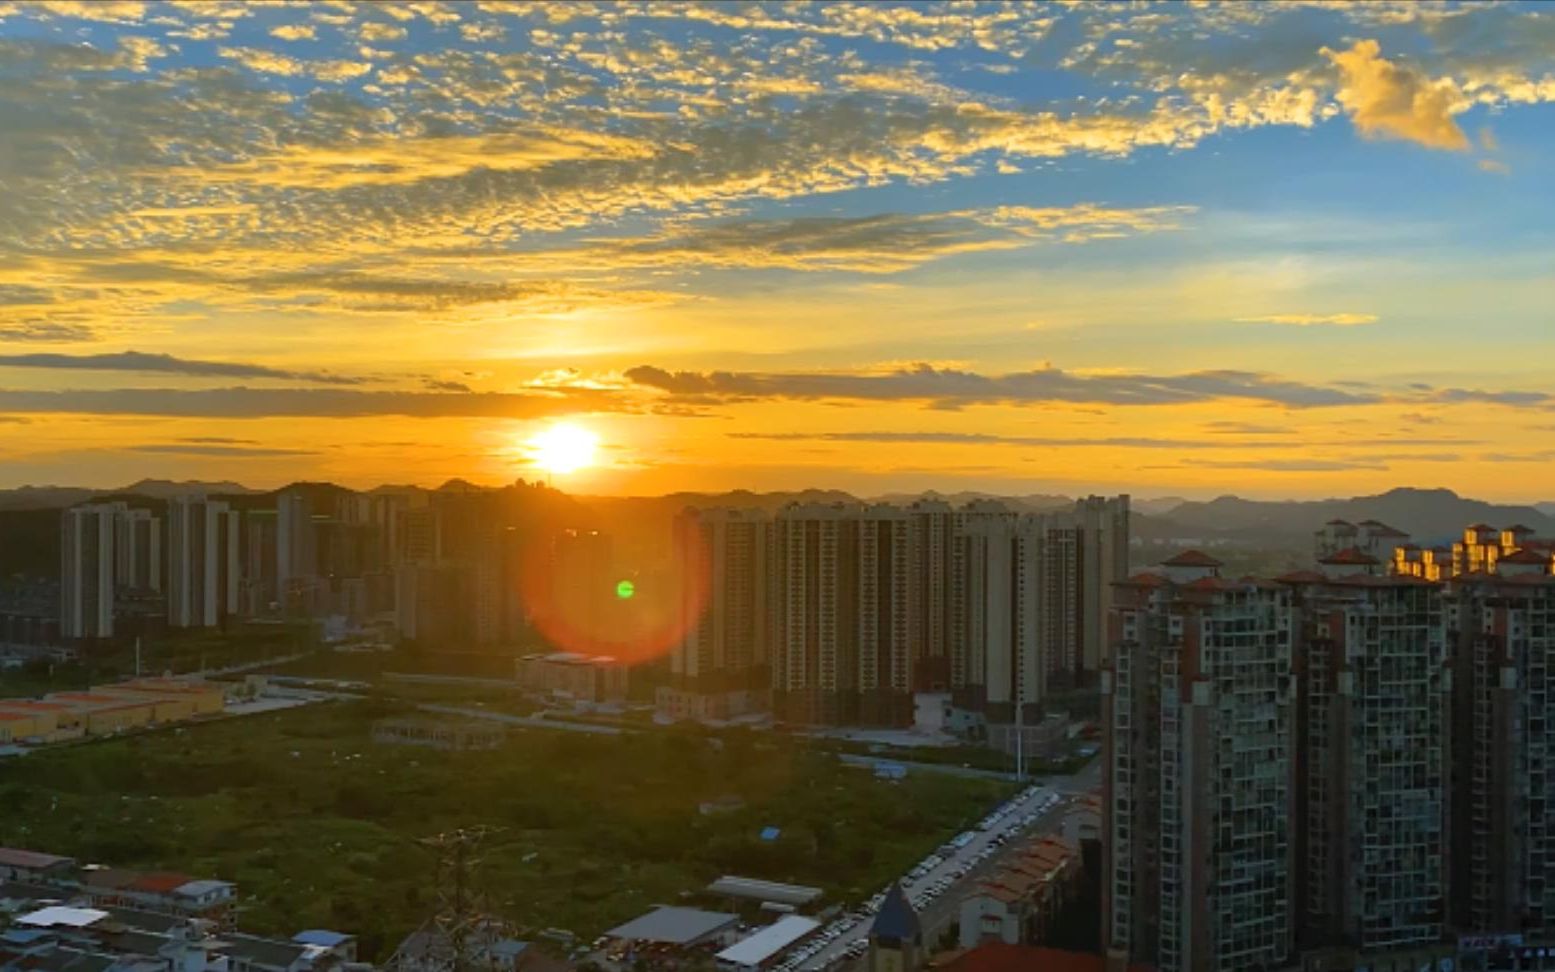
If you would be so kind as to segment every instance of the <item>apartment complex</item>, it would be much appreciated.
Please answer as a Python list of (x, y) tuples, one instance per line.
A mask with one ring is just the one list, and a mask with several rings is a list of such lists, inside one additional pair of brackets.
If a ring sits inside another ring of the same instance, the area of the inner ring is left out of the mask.
[(1391, 569), (1393, 573), (1418, 577), (1428, 580), (1443, 581), (1463, 575), (1496, 573), (1498, 565), (1506, 558), (1517, 558), (1511, 563), (1526, 566), (1541, 566), (1547, 574), (1555, 563), (1555, 540), (1537, 537), (1531, 528), (1518, 524), (1500, 529), (1478, 522), (1465, 528), (1460, 539), (1448, 546), (1440, 545), (1423, 547), (1408, 543), (1397, 545), (1392, 552)]
[[(1464, 570), (1441, 583), (1413, 575), (1355, 545), (1330, 551), (1317, 566), (1268, 581), (1222, 579), (1214, 559), (1191, 551), (1119, 586), (1113, 624), (1117, 655), (1103, 677), (1106, 756), (1104, 938), (1114, 966), (1130, 959), (1172, 969), (1417, 970), (1555, 967), (1555, 727), (1549, 717), (1555, 683), (1555, 578), (1537, 540), (1523, 531), (1487, 531), (1475, 526), (1461, 549)], [(1215, 647), (1233, 667), (1217, 676)], [(1272, 668), (1261, 644), (1284, 658)]]
[(1163, 574), (1140, 574), (1117, 587), (1118, 604), (1112, 616), (1116, 647), (1111, 666), (1103, 675), (1105, 766), (1104, 944), (1118, 968), (1139, 960), (1163, 971), (1280, 968), (1292, 953), (1296, 933), (1290, 906), (1297, 871), (1290, 810), (1295, 788), (1295, 631), (1291, 592), (1279, 584), (1220, 578), (1218, 561), (1191, 552), (1166, 561)]
[[(331, 630), (369, 630), (396, 624), (402, 637), (463, 646), (514, 644), (533, 639), (537, 618), (597, 619), (600, 629), (617, 620), (608, 540), (593, 531), (553, 529), (539, 509), (556, 495), (524, 483), (492, 491), (455, 483), (438, 490), (380, 490), (366, 495), (323, 483), (299, 483), (273, 494), (195, 495), (86, 504), (61, 513), (61, 591), (57, 611), (61, 637), (69, 641), (122, 638), (165, 627), (210, 629), (238, 620), (329, 619)], [(588, 650), (581, 637), (560, 646)]]
[(759, 510), (689, 509), (676, 520), (675, 547), (683, 574), (682, 637), (671, 656), (675, 684), (659, 694), (666, 714), (746, 711), (767, 688), (773, 712), (781, 719), (803, 723), (899, 725), (911, 722), (915, 690), (950, 691), (959, 706), (983, 713), (996, 725), (1018, 724), (1056, 682), (1069, 683), (1094, 671), (1105, 654), (1105, 612), (1112, 602), (1111, 583), (1127, 575), (1128, 499), (1092, 497), (1065, 511), (1023, 515), (997, 502), (977, 501), (959, 508), (935, 499), (900, 507), (884, 504), (795, 504), (769, 515)]

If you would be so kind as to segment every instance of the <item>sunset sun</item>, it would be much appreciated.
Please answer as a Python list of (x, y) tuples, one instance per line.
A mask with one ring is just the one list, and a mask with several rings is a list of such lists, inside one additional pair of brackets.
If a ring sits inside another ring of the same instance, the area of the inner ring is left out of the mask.
[(595, 465), (598, 436), (590, 430), (572, 424), (562, 423), (548, 427), (528, 440), (527, 445), (531, 461), (540, 468), (551, 474), (567, 474)]

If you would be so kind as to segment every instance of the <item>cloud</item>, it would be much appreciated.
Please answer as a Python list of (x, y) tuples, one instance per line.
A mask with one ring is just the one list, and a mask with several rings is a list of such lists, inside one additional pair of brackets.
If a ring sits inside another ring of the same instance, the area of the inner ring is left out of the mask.
[(349, 418), (374, 416), (497, 418), (528, 419), (602, 411), (621, 411), (631, 407), (614, 395), (602, 392), (575, 392), (564, 395), (486, 392), (465, 394), (404, 391), (369, 391), (353, 389), (291, 388), (258, 389), (239, 386), (210, 389), (130, 388), (87, 390), (34, 390), (0, 389), (0, 412), (224, 418), (237, 419), (280, 417)]
[(281, 53), (260, 48), (244, 47), (220, 47), (217, 52), (222, 57), (234, 60), (251, 71), (284, 76), (297, 76), (306, 72), (305, 63), (295, 58)]
[(258, 378), (296, 380), (343, 385), (360, 383), (362, 379), (316, 371), (297, 371), (280, 369), (256, 364), (189, 359), (166, 354), (125, 351), (125, 352), (79, 355), (43, 353), (0, 355), (0, 367), (33, 368), (173, 374), (198, 377)]
[(1382, 58), (1380, 44), (1374, 39), (1357, 40), (1349, 50), (1337, 51), (1324, 47), (1321, 52), (1340, 71), (1341, 81), (1336, 95), (1362, 136), (1372, 138), (1384, 137), (1412, 141), (1430, 148), (1462, 151), (1470, 148), (1469, 139), (1453, 117), (1458, 94), (1451, 80), (1433, 81), (1415, 69), (1397, 65)]
[(112, 23), (136, 23), (143, 19), (146, 11), (146, 4), (140, 0), (38, 0), (34, 5), (44, 11), (57, 16)]
[(294, 41), (316, 39), (316, 29), (312, 24), (290, 23), (273, 27), (268, 31), (271, 35), (281, 39)]
[(1310, 408), (1387, 404), (1487, 404), (1518, 408), (1555, 409), (1555, 394), (1534, 391), (1443, 388), (1422, 384), (1387, 389), (1360, 382), (1312, 384), (1261, 372), (1219, 370), (1160, 375), (1122, 372), (1084, 373), (1048, 367), (1032, 371), (990, 375), (920, 364), (869, 372), (794, 372), (672, 371), (644, 364), (623, 373), (627, 382), (663, 393), (679, 403), (737, 403), (769, 400), (917, 402), (941, 410), (973, 405), (1062, 403), (1123, 406), (1189, 404), (1222, 401), (1242, 401), (1293, 408)]
[(674, 298), (667, 294), (643, 290), (610, 290), (586, 286), (559, 279), (544, 279), (513, 282), (382, 276), (358, 272), (305, 271), (233, 280), (230, 285), (252, 288), (256, 292), (282, 294), (294, 299), (312, 294), (329, 295), (339, 307), (362, 312), (407, 312), (440, 311), (487, 304), (517, 305), (532, 313), (566, 313), (584, 306), (604, 304), (626, 305), (663, 303)]
[(1492, 159), (1480, 159), (1477, 164), (1478, 168), (1482, 171), (1498, 175), (1508, 175), (1512, 172), (1510, 166), (1500, 161)]
[(561, 264), (605, 267), (710, 265), (714, 266), (891, 273), (952, 255), (1013, 249), (1048, 242), (1075, 244), (1178, 229), (1194, 206), (1161, 206), (1126, 209), (1086, 203), (1068, 207), (1007, 207), (914, 214), (892, 213), (853, 217), (808, 217), (788, 219), (744, 219), (694, 224), (644, 238), (591, 241), (588, 245), (554, 252), (551, 257)]
[(1294, 435), (1295, 429), (1289, 426), (1280, 426), (1234, 421), (1216, 421), (1204, 424), (1205, 431), (1217, 434)]
[(845, 432), (727, 432), (729, 438), (771, 441), (801, 441), (986, 445), (1046, 448), (1073, 448), (1096, 447), (1137, 449), (1216, 450), (1291, 450), (1315, 447), (1370, 448), (1405, 445), (1471, 445), (1475, 443), (1460, 439), (1366, 439), (1327, 441), (1238, 439), (1200, 439), (1144, 436), (1080, 437), (1017, 436), (986, 433), (942, 431), (851, 431)]
[(1232, 443), (1201, 440), (1145, 437), (1066, 438), (1056, 437), (1012, 436), (995, 434), (934, 431), (911, 432), (883, 431), (858, 432), (780, 433), (754, 432), (727, 432), (729, 438), (774, 441), (806, 441), (948, 444), (1018, 446), (1027, 447), (1116, 447), (1146, 449), (1181, 449), (1234, 446), (1241, 447), (1289, 447), (1290, 443)]
[(362, 40), (370, 43), (402, 40), (408, 35), (405, 28), (381, 22), (367, 22), (360, 27), (359, 35)]
[(318, 455), (316, 450), (290, 448), (211, 444), (192, 444), (180, 442), (176, 443), (157, 443), (132, 445), (120, 447), (131, 451), (158, 454), (231, 458), (268, 458)]
[(743, 401), (765, 399), (895, 401), (917, 401), (942, 409), (977, 404), (1079, 403), (1125, 405), (1185, 404), (1230, 399), (1298, 407), (1368, 404), (1383, 400), (1378, 394), (1287, 380), (1261, 373), (1225, 370), (1168, 375), (1130, 374), (1082, 374), (1051, 368), (992, 376), (920, 365), (878, 373), (814, 373), (672, 372), (651, 366), (639, 366), (624, 372), (627, 380), (686, 401)]
[(24, 319), (0, 323), (0, 342), (74, 343), (95, 340), (98, 334), (88, 325), (59, 322), (45, 319), (28, 320)]
[(1279, 472), (1334, 472), (1364, 470), (1385, 470), (1389, 467), (1383, 462), (1373, 459), (1315, 459), (1224, 460), (1195, 459), (1193, 465), (1197, 467), (1231, 470), (1253, 470)]
[(1377, 314), (1342, 312), (1329, 314), (1294, 313), (1274, 314), (1237, 318), (1237, 323), (1259, 323), (1298, 326), (1357, 326), (1373, 324), (1380, 320)]

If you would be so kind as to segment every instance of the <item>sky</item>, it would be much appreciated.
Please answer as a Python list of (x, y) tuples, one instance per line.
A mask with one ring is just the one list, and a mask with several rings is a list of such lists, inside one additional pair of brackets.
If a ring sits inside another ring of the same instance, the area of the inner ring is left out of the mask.
[(599, 436), (599, 463), (557, 477), (557, 487), (590, 494), (832, 487), (868, 494), (921, 489), (1162, 495), (1345, 496), (1416, 484), (1506, 501), (1551, 500), (1555, 435), (1555, 7), (1536, 3), (999, 3), (185, 2), (0, 0), (0, 484), (122, 485), (144, 477), (235, 480), (258, 488), (317, 478), (354, 486), (534, 478), (532, 439), (562, 421)]

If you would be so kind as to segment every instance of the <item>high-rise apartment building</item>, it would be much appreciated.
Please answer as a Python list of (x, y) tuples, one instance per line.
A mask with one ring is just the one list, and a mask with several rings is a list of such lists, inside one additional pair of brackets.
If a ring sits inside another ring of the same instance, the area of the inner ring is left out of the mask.
[(1163, 574), (1144, 574), (1118, 585), (1112, 623), (1115, 654), (1103, 673), (1104, 817), (1103, 935), (1111, 969), (1142, 961), (1164, 972), (1234, 971), (1283, 968), (1293, 952), (1294, 926), (1291, 908), (1296, 867), (1290, 810), (1295, 784), (1294, 614), (1289, 590), (1268, 582), (1222, 579), (1216, 560), (1191, 552), (1166, 561)]
[(727, 691), (769, 687), (752, 683), (755, 677), (768, 683), (768, 562), (771, 518), (759, 509), (686, 509), (676, 519), (673, 529), (675, 554), (682, 578), (678, 628), (684, 635), (670, 653), (671, 674), (688, 690)]
[[(1078, 501), (1072, 512), (1059, 521), (1068, 520), (1068, 525), (1051, 524), (1049, 530), (1061, 530), (1073, 548), (1072, 553), (1055, 548), (1062, 570), (1052, 567), (1047, 571), (1048, 583), (1055, 586), (1044, 598), (1072, 617), (1054, 621), (1065, 629), (1062, 649), (1051, 652), (1052, 670), (1073, 670), (1077, 675), (1098, 672), (1108, 662), (1111, 648), (1107, 620), (1113, 607), (1114, 585), (1128, 578), (1130, 571), (1130, 497), (1126, 494), (1113, 497), (1090, 496)], [(1069, 577), (1075, 578), (1074, 587), (1067, 586)]]
[(1544, 555), (1521, 549), (1495, 558), (1494, 573), (1466, 574), (1448, 584), (1447, 608), (1453, 648), (1452, 780), (1453, 784), (1453, 918), (1459, 929), (1480, 934), (1515, 934), (1544, 945), (1555, 943), (1555, 583)]
[(911, 720), (911, 657), (908, 644), (911, 610), (908, 566), (910, 525), (907, 513), (896, 507), (802, 504), (782, 509), (772, 521), (769, 554), (769, 648), (772, 660), (773, 709), (782, 718), (798, 722), (833, 724), (863, 721), (874, 724), (901, 724)]
[(1292, 575), (1288, 579), (1297, 592), (1303, 626), (1300, 681), (1302, 700), (1301, 852), (1300, 925), (1306, 947), (1342, 949), (1360, 957), (1434, 948), (1445, 934), (1448, 867), (1448, 742), (1450, 685), (1442, 593), (1438, 585), (1408, 577), (1384, 577), (1362, 572), (1337, 577), (1331, 563), (1328, 576)]
[(161, 591), (163, 584), (163, 540), (161, 519), (145, 509), (124, 508), (116, 517), (114, 546), (116, 586), (139, 591)]
[(731, 685), (759, 658), (771, 662), (773, 702), (781, 717), (797, 721), (906, 723), (914, 690), (949, 691), (958, 704), (1012, 724), (1016, 705), (1034, 705), (1053, 681), (1070, 682), (1105, 656), (1105, 612), (1112, 596), (1110, 585), (1127, 572), (1128, 497), (1084, 499), (1072, 510), (1024, 516), (1000, 503), (981, 499), (956, 509), (939, 500), (921, 500), (908, 506), (795, 504), (771, 516), (760, 511), (688, 510), (676, 521), (675, 543), (685, 590), (680, 629), (685, 634), (671, 656), (672, 670), (680, 679)]
[(301, 490), (290, 489), (278, 494), (276, 501), (276, 535), (275, 539), (277, 599), (284, 607), (295, 593), (311, 584), (317, 572), (316, 561), (316, 545), (313, 510), (309, 496)]
[[(957, 539), (959, 514), (948, 502), (936, 499), (922, 499), (907, 506), (910, 528), (909, 596), (915, 606), (909, 621), (909, 645), (914, 664), (914, 688), (925, 690), (948, 690), (952, 684), (952, 631), (956, 623), (958, 598), (964, 595), (963, 574), (958, 565), (960, 549)], [(964, 671), (958, 683), (965, 684)]]
[(1045, 666), (1038, 652), (1037, 571), (1040, 560), (1040, 537), (1031, 519), (1012, 516), (982, 517), (963, 526), (956, 540), (963, 547), (965, 648), (967, 655), (965, 700), (973, 707), (984, 711), (990, 722), (1011, 723), (1017, 721), (1017, 709), (1039, 702), (1045, 682)]
[(65, 510), (61, 519), (61, 635), (67, 639), (100, 639), (113, 637), (114, 629), (114, 598), (116, 587), (116, 565), (115, 542), (117, 525), (126, 508), (124, 503), (102, 503), (79, 506)]
[(168, 505), (168, 581), (166, 593), (168, 624), (180, 628), (220, 626), (226, 617), (239, 611), (241, 604), (241, 515), (231, 509), (227, 503), (202, 497), (174, 497)]

